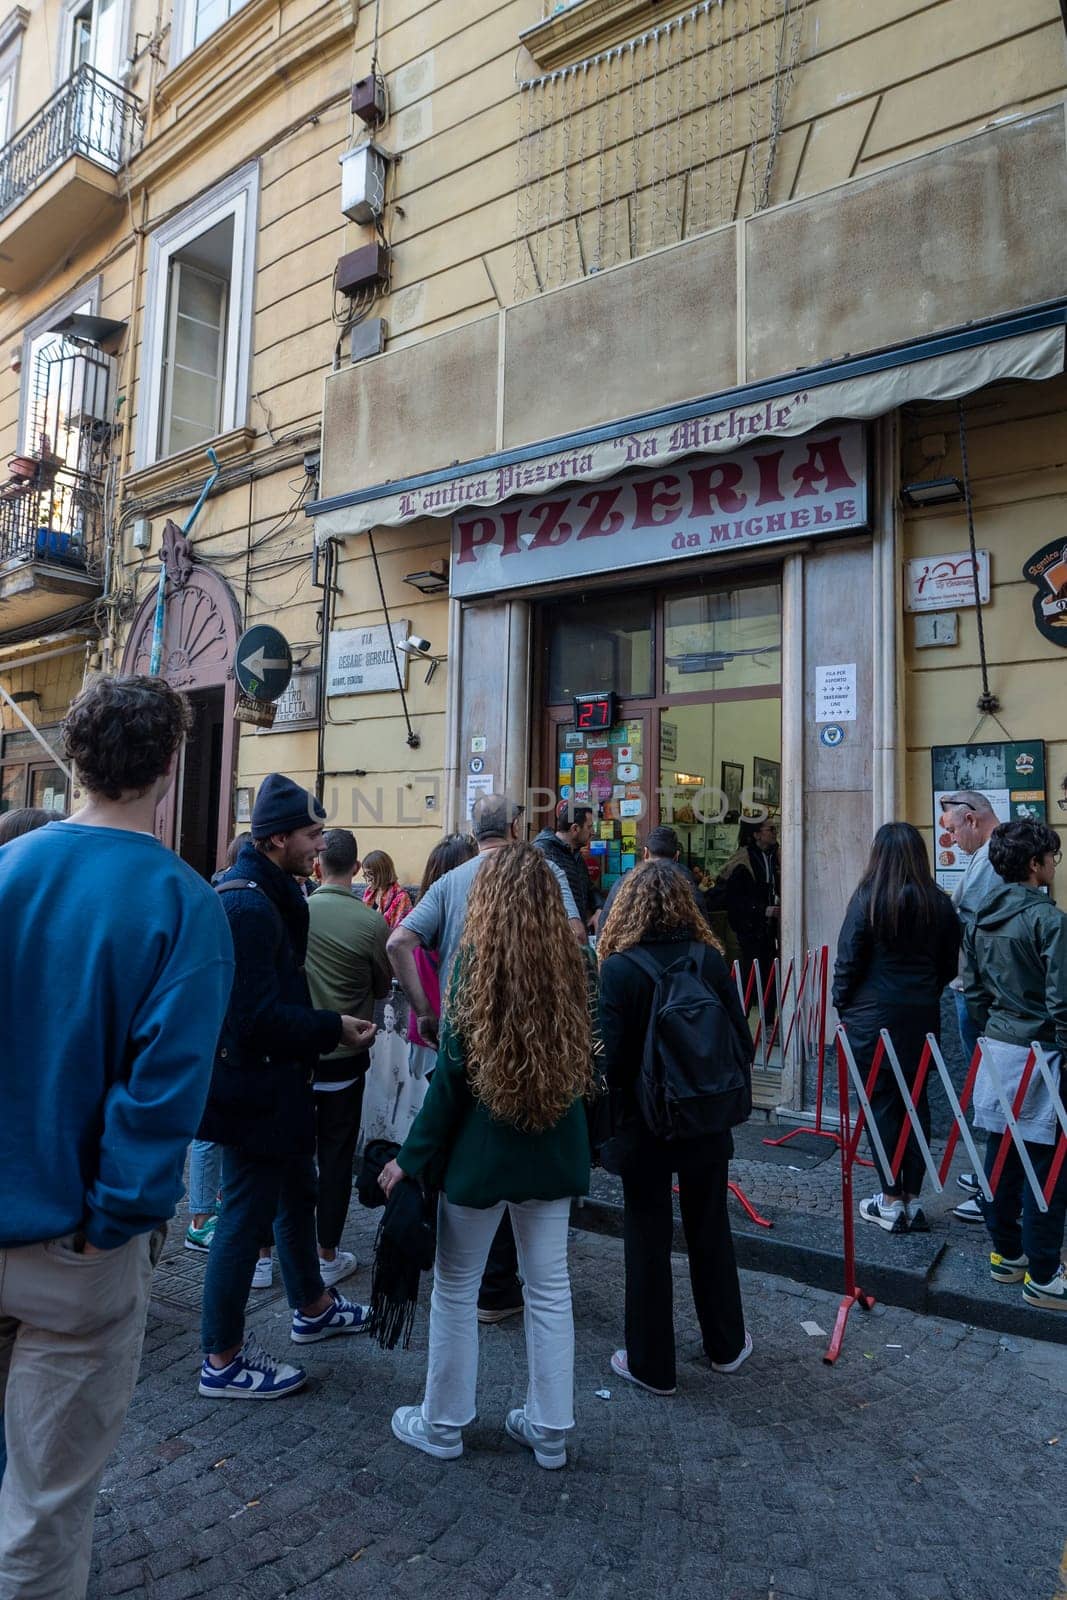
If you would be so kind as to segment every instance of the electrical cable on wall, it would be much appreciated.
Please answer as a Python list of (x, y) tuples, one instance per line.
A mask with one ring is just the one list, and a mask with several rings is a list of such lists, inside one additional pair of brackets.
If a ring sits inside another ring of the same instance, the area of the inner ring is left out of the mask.
[(968, 742), (972, 742), (986, 717), (991, 716), (1010, 741), (1011, 736), (997, 714), (1001, 708), (1000, 699), (990, 689), (984, 629), (983, 609), (980, 592), (972, 494), (969, 466), (965, 414), (962, 398), (957, 398), (957, 407), (962, 474), (967, 521), (982, 689), (976, 705), (980, 717)]
[(413, 729), (408, 709), (402, 671), (395, 641), (393, 637), (392, 628), (381, 572), (372, 533), (368, 530), (368, 546), (373, 561), (379, 592), (382, 609), (386, 624), (388, 638), (394, 663), (407, 731), (406, 743), (413, 749), (420, 747), (421, 737)]

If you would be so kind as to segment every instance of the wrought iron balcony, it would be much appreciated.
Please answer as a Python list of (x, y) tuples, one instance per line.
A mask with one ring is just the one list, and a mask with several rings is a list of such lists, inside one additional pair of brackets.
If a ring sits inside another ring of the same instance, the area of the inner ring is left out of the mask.
[(100, 594), (103, 557), (103, 497), (98, 485), (82, 478), (62, 476), (39, 487), (9, 483), (0, 488), (0, 636), (34, 622), (43, 625), (83, 601), (90, 601)]
[(66, 81), (0, 151), (0, 287), (17, 292), (40, 280), (69, 248), (70, 240), (107, 221), (123, 203), (115, 175), (138, 149), (144, 126), (138, 101), (132, 94), (88, 65), (83, 65)]
[(88, 65), (83, 65), (59, 88), (29, 122), (22, 127), (0, 153), (0, 219), (4, 216), (68, 158), (79, 155), (114, 173), (136, 149), (144, 126), (136, 97)]

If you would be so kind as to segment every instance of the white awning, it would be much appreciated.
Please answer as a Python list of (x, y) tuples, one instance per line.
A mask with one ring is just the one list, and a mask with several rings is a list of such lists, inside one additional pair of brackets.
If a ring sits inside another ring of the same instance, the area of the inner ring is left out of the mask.
[(538, 495), (567, 483), (604, 480), (630, 468), (664, 465), (686, 456), (727, 452), (768, 437), (788, 437), (805, 433), (833, 419), (874, 419), (910, 402), (951, 400), (1007, 379), (1047, 379), (1064, 371), (1064, 328), (1062, 322), (1033, 331), (982, 340), (976, 330), (958, 335), (956, 346), (924, 358), (913, 350), (899, 350), (839, 365), (851, 374), (835, 381), (825, 370), (798, 374), (794, 390), (780, 382), (762, 386), (763, 392), (774, 389), (774, 397), (713, 401), (677, 406), (652, 418), (624, 419), (569, 438), (503, 452), (483, 460), (326, 500), (308, 509), (315, 520), (317, 543), (358, 534), (378, 526), (400, 525), (424, 516), (447, 516), (474, 507), (490, 507), (516, 496)]

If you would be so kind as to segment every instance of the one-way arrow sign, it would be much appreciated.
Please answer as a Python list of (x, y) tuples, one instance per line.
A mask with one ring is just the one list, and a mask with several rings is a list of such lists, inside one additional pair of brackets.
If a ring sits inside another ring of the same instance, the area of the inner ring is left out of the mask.
[(240, 688), (253, 699), (262, 702), (273, 702), (278, 700), (288, 687), (292, 674), (292, 656), (288, 642), (279, 630), (268, 624), (257, 624), (246, 630), (238, 642), (235, 654), (235, 674)]

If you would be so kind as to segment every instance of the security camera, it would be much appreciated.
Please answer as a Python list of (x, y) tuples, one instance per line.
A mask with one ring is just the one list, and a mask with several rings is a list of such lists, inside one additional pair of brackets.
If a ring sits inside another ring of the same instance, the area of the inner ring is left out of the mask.
[(419, 636), (411, 635), (398, 642), (397, 648), (409, 655), (424, 657), (429, 656), (431, 652), (431, 642), (427, 639)]

